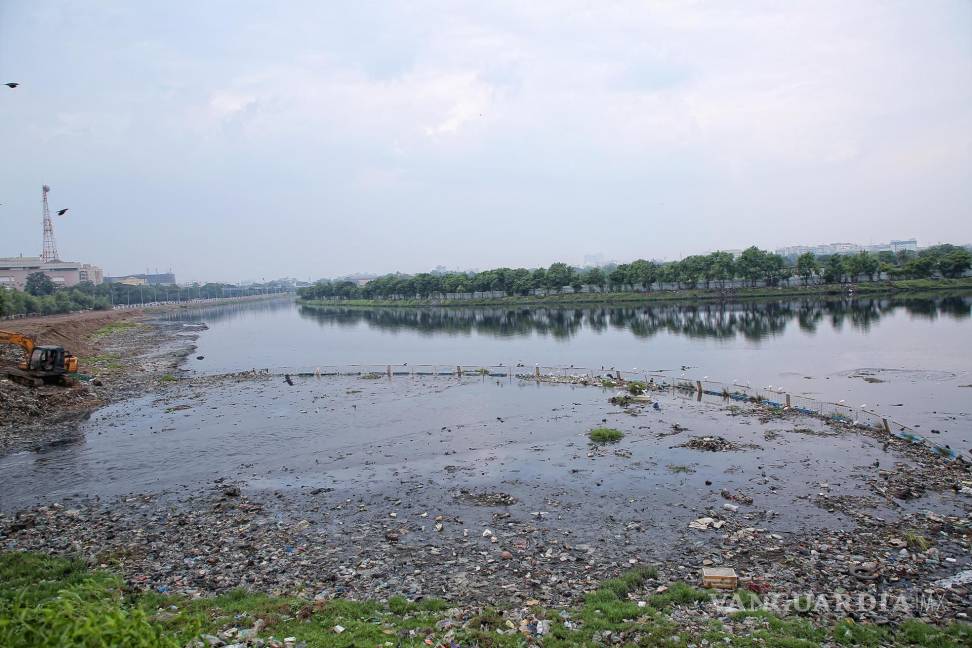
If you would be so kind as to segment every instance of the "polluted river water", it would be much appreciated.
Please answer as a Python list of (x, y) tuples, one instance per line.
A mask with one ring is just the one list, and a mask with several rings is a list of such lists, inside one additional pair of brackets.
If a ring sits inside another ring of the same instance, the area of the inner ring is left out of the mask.
[[(170, 317), (165, 326), (177, 336), (199, 336), (180, 376), (137, 396), (103, 407), (60, 443), (0, 457), (0, 539), (6, 548), (106, 556), (138, 587), (195, 595), (243, 587), (327, 597), (434, 596), (483, 604), (499, 598), (565, 604), (632, 564), (657, 563), (666, 581), (696, 579), (700, 564), (730, 565), (793, 593), (839, 586), (851, 592), (871, 585), (853, 574), (879, 563), (891, 588), (921, 588), (972, 567), (963, 536), (972, 502), (972, 483), (965, 465), (883, 432), (709, 396), (700, 399), (674, 390), (654, 390), (634, 405), (609, 402), (625, 385), (554, 384), (511, 376), (293, 375), (289, 384), (279, 370), (337, 364), (399, 362), (456, 364), (457, 348), (469, 354), (579, 366), (599, 356), (640, 358), (639, 364), (716, 374), (720, 367), (778, 378), (795, 365), (818, 390), (833, 384), (855, 385), (914, 403), (932, 384), (962, 393), (964, 359), (944, 347), (958, 343), (970, 320), (953, 305), (934, 304), (934, 318), (886, 303), (872, 308), (868, 327), (844, 309), (817, 316), (779, 304), (730, 307), (559, 311), (325, 311), (279, 302), (191, 311)], [(910, 328), (920, 352), (906, 348), (896, 360), (867, 353), (867, 335), (903, 335)], [(868, 382), (849, 376), (863, 367), (908, 371), (919, 380)], [(919, 560), (901, 555), (904, 532), (935, 538), (933, 551)], [(940, 396), (940, 411), (952, 412), (950, 435), (969, 430), (960, 396)], [(623, 433), (616, 443), (592, 443), (587, 433), (602, 425)], [(956, 593), (940, 614), (972, 608)], [(820, 358), (820, 337), (839, 352)], [(815, 330), (793, 323), (801, 317), (817, 319)], [(928, 404), (911, 406), (936, 418)]]
[(700, 304), (665, 303), (616, 308), (315, 308), (284, 301), (253, 306), (225, 307), (172, 315), (206, 322), (209, 328), (198, 340), (202, 360), (190, 359), (186, 367), (201, 374), (263, 368), (311, 371), (323, 365), (437, 364), (445, 367), (466, 364), (637, 369), (761, 388), (769, 385), (794, 395), (870, 408), (957, 448), (972, 448), (972, 293), (927, 297), (787, 300)]
[[(967, 448), (972, 437), (969, 396), (969, 297), (933, 300), (769, 303), (693, 306), (671, 305), (618, 309), (373, 309), (317, 309), (280, 301), (185, 311), (167, 317), (184, 320), (190, 330), (206, 325), (186, 363), (191, 381), (98, 410), (71, 441), (37, 453), (19, 453), (0, 459), (5, 486), (0, 505), (6, 509), (72, 494), (119, 495), (130, 492), (186, 490), (219, 476), (245, 477), (252, 488), (331, 486), (340, 483), (373, 483), (442, 472), (442, 463), (516, 466), (500, 476), (481, 470), (483, 481), (562, 473), (574, 450), (558, 457), (542, 447), (584, 446), (582, 433), (603, 419), (609, 394), (597, 389), (535, 384), (517, 379), (428, 377), (299, 379), (292, 388), (278, 377), (284, 366), (309, 371), (322, 365), (397, 362), (457, 364), (458, 356), (552, 365), (646, 367), (678, 375), (734, 377), (742, 383), (770, 383), (822, 399), (865, 401), (911, 424), (937, 442)], [(726, 437), (726, 417), (680, 403), (697, 422), (674, 419), (667, 423)], [(827, 444), (807, 443), (810, 464), (829, 460), (840, 471), (842, 457), (863, 451), (832, 439)], [(656, 466), (692, 464), (678, 448), (653, 449), (649, 461)], [(224, 374), (252, 369), (271, 369), (276, 375), (235, 380)], [(606, 479), (605, 489), (631, 489), (623, 473)], [(745, 428), (738, 435), (740, 444), (766, 445)], [(662, 482), (641, 484), (648, 489), (679, 481), (661, 469)], [(769, 460), (757, 452), (751, 462)], [(475, 484), (477, 470), (466, 476)]]

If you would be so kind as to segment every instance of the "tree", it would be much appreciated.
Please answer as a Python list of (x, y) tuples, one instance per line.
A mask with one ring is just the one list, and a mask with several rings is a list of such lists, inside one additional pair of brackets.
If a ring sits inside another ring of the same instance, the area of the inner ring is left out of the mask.
[(546, 270), (543, 268), (537, 268), (531, 272), (531, 284), (533, 289), (541, 289), (545, 287), (547, 282), (546, 275)]
[(611, 271), (608, 277), (609, 281), (613, 288), (621, 287), (628, 284), (630, 282), (629, 275), (629, 264), (622, 264), (619, 265)]
[(56, 287), (51, 279), (47, 275), (42, 272), (35, 272), (28, 275), (26, 281), (25, 288), (28, 293), (34, 296), (42, 296), (54, 294)]
[(767, 253), (763, 252), (762, 267), (763, 275), (767, 286), (776, 285), (781, 281), (788, 278), (791, 273), (787, 268), (785, 260), (781, 255), (773, 253)]
[(929, 256), (920, 256), (910, 260), (904, 265), (904, 273), (913, 278), (926, 278), (931, 276), (935, 269), (935, 260)]
[(760, 277), (764, 275), (766, 255), (766, 253), (755, 246), (751, 246), (742, 252), (736, 262), (737, 273), (744, 278), (749, 280), (753, 286)]
[(725, 281), (733, 278), (735, 273), (735, 265), (733, 256), (730, 252), (718, 251), (712, 253), (707, 257), (705, 278), (708, 286), (708, 281), (719, 281), (724, 288)]
[(627, 277), (628, 283), (635, 284), (641, 284), (645, 290), (650, 290), (651, 285), (657, 280), (657, 264), (643, 259), (637, 259), (627, 266)]
[(972, 267), (972, 255), (965, 248), (957, 248), (943, 255), (938, 259), (937, 266), (939, 271), (944, 277), (955, 278), (962, 276), (968, 270)]
[(839, 255), (833, 255), (828, 258), (824, 268), (824, 278), (826, 283), (842, 283), (844, 275), (844, 265)]
[(587, 272), (584, 281), (589, 285), (595, 286), (602, 289), (607, 281), (607, 279), (603, 271), (597, 267), (592, 267)]
[(815, 256), (810, 252), (806, 252), (798, 257), (796, 261), (796, 273), (801, 276), (805, 285), (807, 285), (810, 279), (819, 272), (820, 268)]
[(558, 290), (563, 287), (572, 283), (573, 269), (566, 264), (561, 262), (555, 262), (547, 269), (546, 276), (547, 287)]
[(705, 275), (706, 265), (705, 258), (698, 255), (694, 255), (685, 258), (681, 261), (676, 263), (678, 280), (687, 284), (690, 288), (694, 288), (700, 279)]

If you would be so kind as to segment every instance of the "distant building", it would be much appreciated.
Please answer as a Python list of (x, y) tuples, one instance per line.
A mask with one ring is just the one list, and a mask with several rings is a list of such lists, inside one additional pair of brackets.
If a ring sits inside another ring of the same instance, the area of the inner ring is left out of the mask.
[(176, 285), (176, 281), (174, 273), (149, 274), (136, 274), (123, 276), (105, 277), (105, 282), (129, 285)]
[(817, 256), (827, 256), (837, 254), (853, 254), (864, 251), (875, 253), (886, 251), (896, 252), (900, 250), (907, 250), (916, 251), (918, 248), (916, 238), (906, 240), (893, 240), (889, 243), (883, 243), (871, 245), (861, 245), (853, 243), (834, 243), (811, 246), (790, 246), (777, 249), (776, 253), (782, 256), (793, 257), (809, 252)]
[(44, 263), (39, 257), (14, 257), (10, 258), (0, 258), (0, 286), (23, 290), (26, 284), (27, 276), (35, 272), (41, 272), (48, 276), (57, 287), (69, 287), (74, 286), (84, 281), (89, 281), (96, 285), (103, 282), (103, 273), (101, 268), (89, 264), (56, 260)]

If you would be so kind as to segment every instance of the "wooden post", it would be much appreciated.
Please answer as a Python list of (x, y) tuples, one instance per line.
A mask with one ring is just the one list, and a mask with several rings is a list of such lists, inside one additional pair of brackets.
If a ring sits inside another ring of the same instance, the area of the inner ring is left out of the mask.
[(791, 398), (789, 394), (785, 394), (785, 405), (787, 409), (791, 409)]
[(457, 366), (456, 371), (456, 375), (459, 377), (463, 376), (462, 375), (462, 371), (461, 366)]
[(388, 377), (391, 378), (392, 373), (391, 371), (391, 367), (390, 365), (386, 365), (386, 372)]
[(882, 423), (886, 433), (891, 434), (891, 429), (888, 421), (886, 418), (882, 418)]
[(536, 367), (535, 365), (535, 379), (538, 383), (540, 380), (540, 369), (538, 364)]

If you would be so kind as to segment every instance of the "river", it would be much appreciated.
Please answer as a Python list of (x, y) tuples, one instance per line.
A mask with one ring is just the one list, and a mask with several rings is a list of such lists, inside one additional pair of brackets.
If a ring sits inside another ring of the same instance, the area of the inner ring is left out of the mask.
[(972, 316), (972, 293), (942, 296), (847, 299), (808, 299), (696, 304), (671, 303), (625, 307), (567, 308), (352, 308), (303, 306), (285, 300), (181, 312), (169, 317), (204, 321), (208, 327), (199, 340), (201, 360), (191, 359), (188, 366), (195, 372), (214, 373), (259, 368), (310, 370), (325, 365), (371, 364), (512, 365), (634, 369), (666, 372), (671, 375), (782, 389), (789, 393), (875, 409), (940, 440), (969, 450), (972, 439)]

